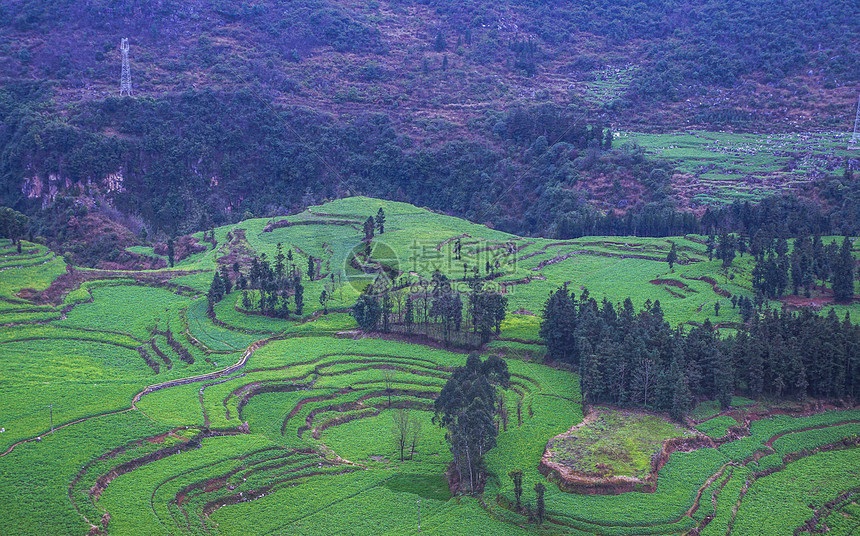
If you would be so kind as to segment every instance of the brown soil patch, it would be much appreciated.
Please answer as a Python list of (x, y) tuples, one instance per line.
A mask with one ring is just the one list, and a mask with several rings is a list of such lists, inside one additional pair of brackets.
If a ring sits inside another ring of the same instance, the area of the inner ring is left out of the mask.
[[(779, 300), (788, 310), (794, 310), (804, 308), (810, 308), (814, 310), (819, 310), (824, 306), (831, 305), (836, 303), (832, 290), (821, 286), (813, 286), (811, 294), (809, 298), (799, 295), (793, 295), (785, 296)], [(860, 303), (860, 296), (854, 296), (851, 302)]]
[(718, 282), (714, 279), (710, 277), (706, 276), (690, 278), (687, 279), (699, 280), (707, 283), (711, 285), (714, 292), (720, 296), (724, 297), (729, 298), (731, 297), (731, 293), (719, 287)]
[(266, 225), (263, 232), (271, 232), (276, 229), (301, 225), (328, 225), (355, 226), (360, 225), (362, 222), (355, 220), (341, 220), (331, 219), (321, 220), (302, 220), (294, 222), (291, 222), (287, 220), (280, 220), (275, 222), (271, 222)]
[(674, 279), (655, 279), (648, 282), (654, 285), (665, 285), (680, 288), (684, 290), (689, 290), (689, 286), (682, 282)]

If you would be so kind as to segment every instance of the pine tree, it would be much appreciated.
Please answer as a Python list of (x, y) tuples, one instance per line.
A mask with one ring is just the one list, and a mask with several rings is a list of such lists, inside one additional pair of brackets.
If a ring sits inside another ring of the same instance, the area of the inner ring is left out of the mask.
[(303, 307), (304, 303), (303, 298), (303, 293), (304, 289), (300, 282), (298, 278), (296, 278), (294, 286), (294, 297), (296, 313), (300, 317), (303, 313)]
[(715, 372), (714, 382), (716, 391), (716, 397), (720, 404), (722, 409), (727, 409), (731, 404), (731, 399), (733, 394), (734, 382), (734, 372), (732, 369), (730, 356), (725, 352), (717, 352), (717, 364)]
[(386, 221), (384, 211), (382, 207), (380, 207), (377, 214), (375, 221), (376, 228), (377, 228), (380, 235), (384, 233), (384, 226)]
[(717, 253), (718, 258), (723, 261), (723, 268), (728, 268), (732, 263), (735, 256), (735, 247), (734, 240), (731, 235), (723, 234), (719, 238)]
[(518, 512), (521, 508), (521, 498), (523, 490), (522, 483), (522, 478), (523, 474), (522, 470), (510, 471), (509, 476), (513, 482), (516, 505), (516, 509)]
[(229, 271), (227, 266), (223, 264), (221, 271), (221, 277), (224, 287), (224, 295), (230, 294), (233, 288), (232, 282), (229, 277)]
[(276, 246), (275, 269), (275, 274), (278, 279), (281, 279), (284, 275), (285, 266), (284, 263), (286, 257), (283, 253), (282, 248), (282, 243), (278, 242)]
[(384, 333), (388, 333), (390, 329), (390, 319), (393, 307), (393, 306), (389, 292), (385, 292), (383, 295), (382, 306), (382, 330)]
[(685, 363), (684, 352), (680, 342), (676, 342), (676, 344), (669, 372), (669, 377), (672, 384), (672, 400), (670, 409), (670, 413), (673, 419), (677, 421), (682, 421), (684, 417), (690, 409), (692, 401), (692, 397), (688, 385), (685, 373), (686, 367)]
[(414, 303), (412, 298), (407, 297), (406, 302), (405, 319), (406, 329), (407, 333), (412, 333), (414, 322)]
[(308, 280), (312, 282), (315, 274), (315, 262), (313, 257), (309, 255), (308, 258), (308, 265), (307, 270)]
[(572, 364), (578, 365), (575, 336), (577, 325), (577, 313), (573, 295), (568, 290), (566, 286), (562, 286), (551, 294), (544, 306), (540, 328), (539, 336), (545, 341), (548, 357)]
[(536, 515), (538, 524), (541, 525), (545, 518), (545, 507), (544, 496), (546, 488), (544, 484), (539, 482), (535, 484), (536, 502)]
[(846, 302), (850, 301), (854, 294), (854, 260), (851, 251), (852, 246), (850, 239), (846, 236), (843, 241), (834, 267), (833, 266), (832, 285), (835, 299), (840, 302)]
[(363, 230), (365, 235), (365, 241), (370, 241), (374, 238), (374, 234), (375, 222), (373, 217), (369, 216), (365, 222), (363, 226)]
[(224, 297), (225, 289), (224, 283), (218, 271), (216, 270), (209, 290), (207, 294), (209, 309), (211, 311), (213, 310), (215, 303), (219, 302)]
[(677, 259), (678, 258), (676, 245), (673, 241), (670, 250), (667, 256), (667, 261), (669, 265), (670, 271), (673, 271), (673, 266)]

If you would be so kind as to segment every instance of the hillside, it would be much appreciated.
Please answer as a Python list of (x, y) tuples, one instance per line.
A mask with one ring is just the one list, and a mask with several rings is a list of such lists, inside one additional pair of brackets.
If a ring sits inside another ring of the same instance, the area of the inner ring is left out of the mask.
[(347, 2), (332, 0), (307, 0), (284, 7), (276, 2), (163, 1), (153, 2), (32, 2), (4, 1), (4, 71), (9, 78), (52, 81), (58, 103), (100, 100), (118, 89), (120, 36), (131, 39), (133, 78), (138, 95), (157, 98), (197, 88), (231, 92), (247, 87), (272, 104), (297, 104), (338, 115), (380, 110), (407, 125), (429, 119), (449, 123), (463, 135), (470, 120), (521, 101), (586, 104), (622, 127), (671, 129), (749, 121), (765, 130), (841, 128), (857, 81), (858, 8), (854, 3), (807, 0), (786, 7), (782, 2), (738, 0), (726, 3), (706, 0), (563, 4), (558, 2), (474, 2), (467, 5), (438, 1)]
[[(809, 534), (823, 519), (838, 534), (849, 534), (858, 521), (854, 500), (858, 475), (843, 468), (857, 466), (858, 409), (823, 407), (821, 401), (732, 398), (729, 409), (704, 399), (681, 424), (661, 424), (666, 416), (598, 407), (588, 418), (577, 372), (543, 364), (545, 350), (538, 338), (539, 316), (548, 293), (562, 284), (617, 303), (630, 295), (636, 308), (659, 300), (672, 326), (692, 327), (709, 320), (728, 335), (742, 324), (727, 295), (751, 296), (750, 256), (741, 256), (728, 271), (707, 257), (703, 236), (673, 237), (680, 253), (673, 271), (665, 261), (669, 240), (599, 237), (568, 241), (523, 238), (406, 204), (369, 198), (346, 198), (286, 217), (247, 220), (194, 236), (202, 247), (169, 268), (127, 271), (71, 269), (47, 247), (24, 241), (20, 253), (8, 240), (2, 243), (0, 334), (0, 482), (19, 491), (0, 501), (5, 535), (156, 534), (335, 534), (348, 527), (352, 534), (418, 534), (417, 502), (421, 501), (421, 534), (702, 534)], [(487, 481), (482, 495), (453, 497), (444, 476), (452, 458), (442, 429), (431, 420), (434, 398), (466, 355), (456, 344), (468, 340), (469, 326), (446, 348), (424, 312), (410, 336), (403, 331), (401, 300), (396, 299), (394, 333), (361, 333), (348, 310), (365, 287), (383, 274), (395, 273), (396, 295), (420, 300), (436, 268), (458, 285), (465, 265), (478, 271), (509, 300), (499, 336), (479, 350), (483, 357), (504, 356), (512, 381), (500, 394), (498, 443), (486, 456)], [(245, 304), (242, 289), (229, 292), (207, 313), (207, 295), (216, 268), (238, 282), (263, 255), (275, 262), (284, 250), (302, 274), (306, 308), (286, 319), (258, 314), (257, 306)], [(654, 492), (634, 486), (614, 495), (573, 493), (544, 463), (560, 447), (569, 458), (585, 447), (586, 457), (571, 464), (597, 464), (604, 478), (610, 467), (636, 466)], [(402, 460), (393, 426), (401, 409), (420, 425), (415, 450)], [(385, 211), (385, 230), (365, 246), (361, 221)], [(533, 510), (535, 483), (546, 483), (546, 521), (538, 528)], [(524, 508), (515, 508), (515, 489), (508, 473), (522, 470)], [(857, 303), (826, 306), (822, 312), (857, 313)], [(135, 247), (137, 253), (164, 261), (152, 248)], [(619, 427), (638, 430), (634, 444)], [(586, 433), (598, 429), (600, 442)]]
[[(589, 221), (601, 215), (696, 213), (732, 200), (755, 200), (788, 190), (821, 205), (820, 181), (840, 177), (851, 154), (843, 150), (856, 101), (858, 7), (851, 2), (794, 2), (790, 9), (776, 1), (591, 3), (476, 2), (463, 6), (446, 2), (348, 2), (317, 0), (290, 4), (289, 10), (274, 2), (7, 2), (0, 3), (0, 194), (3, 204), (43, 216), (37, 233), (63, 243), (69, 212), (78, 217), (83, 206), (138, 236), (173, 236), (236, 221), (246, 215), (278, 215), (329, 199), (358, 194), (411, 202), (516, 233), (569, 238), (570, 220)], [(797, 162), (820, 161), (789, 180), (771, 181), (773, 163), (740, 151), (743, 174), (735, 163), (722, 169), (691, 169), (682, 161), (645, 155), (631, 140), (645, 140), (641, 134), (694, 129), (805, 137), (815, 131), (833, 140), (833, 146), (772, 147), (790, 171)], [(129, 37), (134, 98), (118, 98), (121, 37)], [(136, 242), (119, 231), (111, 238), (97, 250), (120, 251)], [(726, 188), (711, 175), (723, 171), (738, 185)], [(95, 264), (94, 252), (72, 253), (78, 263)]]

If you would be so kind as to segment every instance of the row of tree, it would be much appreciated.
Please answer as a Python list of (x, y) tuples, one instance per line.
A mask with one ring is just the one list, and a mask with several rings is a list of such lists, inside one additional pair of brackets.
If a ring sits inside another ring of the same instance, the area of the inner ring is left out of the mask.
[(659, 301), (646, 302), (642, 310), (636, 312), (629, 298), (617, 307), (605, 299), (600, 305), (585, 290), (578, 299), (564, 286), (552, 293), (544, 306), (540, 335), (547, 345), (548, 358), (569, 364), (580, 372), (583, 397), (590, 403), (609, 403), (624, 406), (640, 406), (668, 412), (678, 420), (685, 415), (695, 400), (716, 399), (726, 408), (734, 392), (742, 392), (754, 397), (766, 394), (778, 397), (790, 396), (800, 398), (811, 396), (833, 399), (855, 399), (860, 393), (860, 327), (853, 325), (848, 316), (840, 323), (832, 311), (822, 318), (807, 310), (797, 313), (762, 310), (734, 336), (721, 338), (709, 321), (688, 331), (672, 329), (665, 320)]
[(387, 332), (400, 328), (408, 334), (415, 333), (417, 324), (422, 324), (426, 334), (429, 323), (437, 324), (440, 329), (443, 341), (447, 344), (451, 342), (454, 334), (463, 332), (465, 312), (473, 334), (479, 338), (480, 344), (488, 342), (494, 332), (499, 333), (501, 324), (506, 316), (507, 297), (487, 287), (485, 280), (474, 273), (466, 279), (469, 289), (464, 303), (462, 294), (452, 286), (452, 281), (438, 270), (433, 273), (425, 292), (399, 292), (396, 287), (373, 284), (367, 286), (350, 311), (362, 330), (370, 332), (379, 330)]

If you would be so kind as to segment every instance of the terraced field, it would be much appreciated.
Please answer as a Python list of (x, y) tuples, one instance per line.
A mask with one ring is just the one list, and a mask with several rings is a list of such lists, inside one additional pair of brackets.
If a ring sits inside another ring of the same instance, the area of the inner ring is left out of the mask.
[[(0, 501), (3, 534), (147, 534), (417, 534), (420, 509), (421, 534), (754, 534), (769, 526), (779, 493), (780, 534), (827, 525), (849, 535), (857, 523), (856, 494), (860, 481), (857, 444), (860, 416), (858, 410), (760, 418), (752, 401), (736, 398), (737, 409), (724, 413), (706, 403), (693, 414), (702, 444), (689, 451), (668, 452), (658, 466), (656, 491), (582, 496), (551, 485), (538, 469), (548, 441), (583, 420), (578, 375), (543, 365), (537, 316), (548, 293), (564, 282), (615, 302), (632, 295), (636, 306), (659, 298), (673, 325), (711, 320), (727, 329), (740, 320), (725, 294), (749, 294), (749, 261), (741, 257), (727, 274), (705, 256), (701, 237), (675, 237), (681, 258), (672, 273), (664, 260), (671, 240), (597, 237), (561, 242), (516, 237), (404, 204), (362, 198), (339, 200), (290, 217), (247, 221), (214, 230), (215, 244), (166, 271), (120, 272), (71, 269), (44, 246), (26, 243), (20, 256), (7, 242), (0, 245), (0, 485), (10, 491)], [(463, 279), (463, 263), (485, 272), (488, 260), (495, 275), (492, 279), (510, 298), (500, 337), (481, 350), (506, 356), (513, 382), (502, 395), (509, 419), (485, 461), (490, 477), (482, 497), (451, 497), (444, 474), (451, 458), (442, 430), (431, 422), (433, 400), (455, 367), (464, 364), (466, 353), (418, 338), (361, 336), (347, 311), (367, 280), (349, 268), (361, 235), (359, 223), (381, 207), (387, 215), (386, 232), (375, 240), (373, 262), (397, 264), (396, 285), (419, 290), (437, 266), (453, 280)], [(236, 261), (245, 269), (252, 253), (274, 257), (278, 242), (293, 250), (294, 262), (303, 269), (313, 256), (319, 273), (305, 282), (306, 307), (302, 317), (286, 321), (245, 312), (239, 291), (231, 293), (207, 315), (205, 294), (215, 267)], [(534, 508), (534, 484), (547, 482), (547, 518), (541, 529), (514, 506), (513, 486), (508, 473), (523, 470), (524, 503)], [(414, 452), (401, 462), (392, 414), (405, 408), (422, 427)], [(326, 316), (317, 298), (326, 285), (334, 285)], [(463, 250), (457, 259), (452, 249), (458, 237)], [(716, 300), (723, 304), (719, 318), (713, 313)]]
[(681, 174), (676, 175), (673, 186), (679, 196), (693, 206), (717, 206), (737, 200), (759, 201), (764, 197), (778, 191), (796, 189), (825, 175), (842, 172), (846, 158), (853, 158), (852, 151), (847, 150), (850, 132), (761, 134), (749, 134), (721, 132), (691, 131), (682, 133), (658, 134), (618, 133), (616, 143), (636, 143), (656, 158), (663, 158), (674, 162)]

